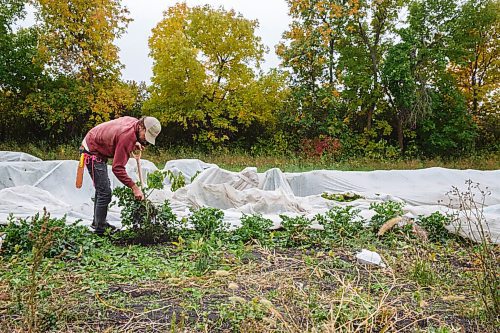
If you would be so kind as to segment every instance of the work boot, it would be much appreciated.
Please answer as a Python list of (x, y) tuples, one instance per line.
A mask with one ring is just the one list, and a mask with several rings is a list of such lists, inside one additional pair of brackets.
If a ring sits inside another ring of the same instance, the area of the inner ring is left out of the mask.
[(110, 231), (110, 233), (114, 233), (119, 230), (118, 229), (118, 228), (111, 224), (106, 221), (102, 224), (103, 225), (97, 226), (94, 221), (91, 225), (91, 228), (94, 229), (95, 233), (99, 235), (101, 235), (105, 233), (105, 231), (109, 229)]
[(96, 234), (100, 235), (104, 234), (107, 229), (110, 229), (111, 234), (112, 233), (114, 232), (118, 229), (116, 227), (110, 224), (106, 221), (107, 211), (107, 207), (96, 207), (95, 210), (94, 218), (93, 222), (91, 226), (95, 231)]

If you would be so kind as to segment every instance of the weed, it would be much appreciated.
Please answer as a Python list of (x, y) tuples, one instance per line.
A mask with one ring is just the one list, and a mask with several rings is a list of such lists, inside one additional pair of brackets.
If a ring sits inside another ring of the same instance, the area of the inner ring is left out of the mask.
[(207, 240), (201, 237), (190, 242), (188, 248), (188, 249), (191, 254), (190, 258), (194, 264), (194, 269), (198, 274), (202, 275), (210, 269), (216, 269), (220, 261), (220, 257), (222, 246), (221, 240), (216, 238), (212, 234)]
[(435, 284), (437, 279), (437, 275), (428, 261), (425, 261), (419, 258), (412, 266), (410, 273), (410, 277), (422, 287), (427, 287)]
[(222, 321), (230, 323), (230, 325), (235, 331), (239, 331), (240, 326), (246, 321), (260, 321), (264, 318), (266, 311), (265, 307), (260, 303), (258, 299), (253, 299), (249, 301), (234, 297), (236, 298), (231, 299), (231, 304), (224, 304), (218, 307), (220, 317)]
[(186, 185), (185, 180), (185, 178), (182, 172), (180, 172), (176, 175), (170, 170), (166, 170), (166, 174), (170, 181), (171, 185), (171, 191), (175, 192), (176, 191), (180, 188), (184, 187)]
[(241, 227), (235, 230), (233, 237), (233, 240), (237, 241), (241, 241), (245, 243), (251, 240), (258, 240), (262, 244), (268, 244), (270, 240), (270, 236), (269, 229), (273, 226), (273, 222), (270, 220), (262, 217), (262, 215), (244, 215), (241, 219)]
[(299, 246), (303, 245), (307, 246), (311, 244), (313, 232), (311, 228), (312, 221), (304, 216), (290, 217), (284, 215), (280, 215), (282, 221), (281, 226), (282, 230), (279, 235), (277, 241), (281, 244), (288, 247), (293, 246)]
[(420, 216), (419, 219), (418, 224), (422, 226), (428, 233), (428, 237), (429, 241), (437, 243), (444, 243), (448, 240), (454, 236), (444, 227), (449, 225), (452, 221), (451, 217), (442, 214), (438, 212), (435, 212), (428, 216)]
[[(371, 203), (369, 208), (375, 211), (376, 215), (372, 216), (370, 223), (370, 227), (373, 233), (378, 233), (382, 225), (389, 220), (396, 217), (401, 216), (403, 212), (402, 208), (404, 204), (402, 202), (388, 201), (387, 202), (377, 203)], [(397, 225), (384, 234), (384, 240), (390, 243), (398, 241), (398, 235), (403, 236), (405, 240), (413, 238), (414, 236), (411, 224), (406, 224), (401, 228), (397, 227)]]
[(359, 215), (360, 211), (359, 209), (355, 209), (351, 206), (342, 207), (340, 206), (336, 206), (327, 211), (325, 215), (316, 214), (315, 220), (324, 227), (323, 235), (332, 240), (343, 243), (345, 239), (353, 238), (357, 236), (360, 231), (363, 230), (363, 220)]
[(30, 219), (16, 219), (10, 216), (8, 220), (8, 224), (4, 226), (0, 226), (0, 231), (4, 233), (5, 238), (2, 248), (2, 252), (8, 255), (12, 255), (16, 253), (28, 253), (32, 251), (35, 244), (33, 238), (29, 235), (36, 235), (40, 233), (42, 228), (49, 228), (53, 234), (52, 244), (43, 254), (48, 257), (63, 256), (70, 259), (81, 256), (83, 252), (90, 250), (99, 240), (84, 226), (73, 224), (67, 225), (65, 218), (58, 219), (49, 217), (51, 216), (45, 211), (43, 217), (38, 213)]
[(404, 203), (392, 201), (386, 201), (388, 202), (376, 203), (371, 203), (369, 208), (377, 213), (371, 218), (371, 225), (373, 232), (377, 233), (381, 226), (388, 220), (395, 217), (402, 215), (403, 211), (402, 208)]
[(26, 304), (25, 323), (28, 332), (40, 332), (44, 330), (41, 326), (41, 322), (39, 315), (40, 296), (44, 285), (41, 281), (46, 272), (42, 270), (42, 263), (44, 258), (50, 251), (55, 239), (57, 232), (62, 228), (51, 223), (50, 215), (45, 211), (42, 217), (37, 216), (31, 220), (38, 228), (33, 228), (28, 234), (31, 244), (31, 250), (30, 263), (27, 284), (27, 290), (24, 302)]
[(460, 191), (457, 187), (453, 187), (448, 194), (450, 208), (454, 202), (458, 202), (458, 209), (453, 216), (454, 220), (459, 224), (459, 228), (465, 226), (467, 234), (479, 245), (470, 247), (469, 255), (471, 262), (478, 262), (480, 267), (481, 273), (475, 275), (475, 282), (476, 289), (482, 301), (486, 311), (492, 318), (498, 318), (500, 311), (500, 281), (498, 278), (498, 272), (500, 272), (500, 263), (497, 257), (498, 246), (491, 241), (489, 226), (484, 214), (484, 209), (486, 197), (491, 194), (487, 188), (483, 189), (480, 184), (467, 179), (466, 184), (468, 188), (464, 191)]
[(219, 238), (224, 237), (228, 230), (229, 225), (223, 221), (224, 216), (224, 212), (220, 209), (207, 207), (203, 207), (197, 210), (192, 210), (192, 214), (187, 221), (190, 222), (194, 228), (195, 232), (205, 238), (209, 238), (213, 235), (219, 237)]
[(130, 228), (129, 230), (117, 234), (116, 239), (125, 240), (147, 244), (157, 243), (175, 238), (180, 228), (181, 223), (172, 211), (168, 199), (160, 206), (153, 204), (148, 198), (152, 191), (156, 189), (162, 188), (164, 176), (161, 171), (156, 171), (147, 175), (147, 188), (142, 189), (145, 195), (145, 199), (141, 201), (135, 199), (133, 192), (129, 187), (119, 187), (114, 189), (113, 193), (118, 199), (118, 205), (122, 208), (121, 213), (121, 221), (123, 226)]
[(326, 192), (322, 193), (321, 197), (328, 200), (332, 200), (340, 202), (349, 202), (354, 201), (363, 197), (355, 193), (346, 193), (342, 194), (334, 193), (329, 193)]

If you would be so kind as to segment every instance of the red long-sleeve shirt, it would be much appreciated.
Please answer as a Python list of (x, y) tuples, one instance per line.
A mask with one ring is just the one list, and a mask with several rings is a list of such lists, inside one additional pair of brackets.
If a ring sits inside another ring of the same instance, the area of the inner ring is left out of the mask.
[(126, 116), (103, 123), (95, 127), (88, 132), (85, 138), (86, 143), (90, 153), (106, 158), (113, 158), (112, 170), (116, 177), (126, 186), (131, 187), (135, 184), (128, 175), (125, 167), (137, 141), (136, 132), (138, 124), (138, 119)]

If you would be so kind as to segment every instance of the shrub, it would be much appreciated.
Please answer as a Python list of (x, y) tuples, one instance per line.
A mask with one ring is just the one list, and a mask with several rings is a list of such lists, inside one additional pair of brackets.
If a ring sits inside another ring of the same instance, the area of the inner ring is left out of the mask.
[(497, 318), (500, 311), (500, 281), (497, 274), (500, 270), (500, 261), (498, 257), (498, 245), (492, 241), (488, 222), (485, 217), (484, 212), (484, 208), (486, 199), (491, 193), (488, 187), (484, 188), (478, 183), (476, 183), (469, 179), (465, 182), (467, 189), (463, 191), (454, 186), (451, 191), (447, 193), (449, 200), (449, 207), (452, 208), (454, 202), (458, 202), (459, 211), (455, 210), (453, 217), (458, 223), (463, 223), (468, 230), (470, 236), (478, 243), (473, 246), (467, 247), (469, 257), (471, 262), (477, 262), (479, 267), (480, 274), (474, 274), (475, 280), (474, 286), (483, 303), (486, 313), (492, 318)]

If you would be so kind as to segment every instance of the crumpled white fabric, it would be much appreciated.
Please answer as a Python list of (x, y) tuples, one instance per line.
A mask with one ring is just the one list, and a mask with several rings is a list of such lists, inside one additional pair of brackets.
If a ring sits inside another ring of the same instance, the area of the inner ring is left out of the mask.
[[(170, 191), (170, 182), (166, 181), (162, 190), (156, 190), (148, 197), (157, 204), (169, 199), (173, 212), (179, 217), (189, 216), (190, 210), (207, 206), (223, 209), (226, 221), (238, 228), (242, 214), (260, 214), (272, 220), (277, 228), (281, 220), (279, 214), (294, 216), (301, 215), (311, 218), (335, 206), (353, 206), (360, 210), (360, 215), (368, 221), (375, 213), (369, 209), (371, 203), (393, 200), (403, 203), (406, 216), (416, 218), (420, 215), (428, 215), (437, 212), (456, 214), (461, 220), (448, 228), (472, 239), (477, 239), (477, 232), (469, 227), (465, 216), (459, 214), (456, 200), (450, 204), (448, 192), (454, 187), (462, 191), (467, 191), (467, 179), (479, 183), (491, 193), (485, 199), (483, 213), (485, 223), (493, 241), (500, 243), (500, 170), (487, 171), (434, 168), (414, 170), (348, 171), (321, 170), (299, 173), (284, 173), (277, 169), (271, 169), (263, 173), (258, 173), (256, 168), (248, 167), (239, 172), (232, 172), (198, 160), (184, 159), (167, 162), (163, 171), (170, 170), (176, 174), (183, 172), (187, 185), (174, 192)], [(77, 161), (0, 161), (0, 223), (4, 223), (10, 213), (20, 217), (30, 216), (46, 207), (53, 217), (66, 216), (69, 222), (81, 219), (83, 224), (90, 224), (93, 214), (93, 184), (86, 171), (82, 189), (75, 189)], [(323, 192), (334, 193), (357, 193), (364, 198), (349, 202), (338, 202), (321, 198)], [(112, 206), (108, 215), (108, 222), (120, 226), (119, 207)], [(148, 173), (157, 170), (154, 164), (146, 160), (141, 160), (143, 179), (147, 178)], [(130, 159), (126, 169), (132, 179), (138, 180), (136, 159)], [(113, 188), (122, 185), (114, 176), (109, 165), (109, 172)]]

